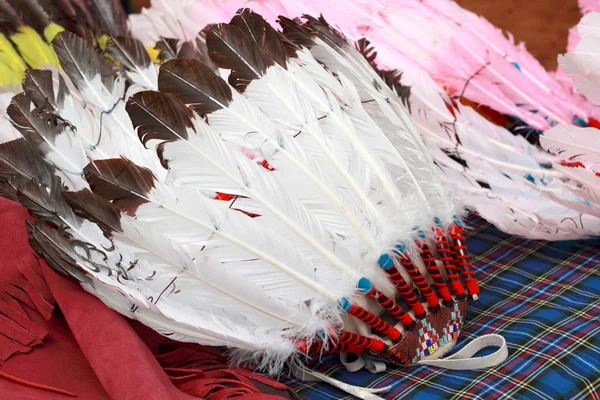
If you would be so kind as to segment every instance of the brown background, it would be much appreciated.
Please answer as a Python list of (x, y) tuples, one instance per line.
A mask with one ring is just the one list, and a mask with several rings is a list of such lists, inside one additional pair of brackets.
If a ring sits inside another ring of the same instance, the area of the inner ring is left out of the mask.
[(546, 68), (555, 69), (557, 54), (566, 52), (567, 36), (569, 28), (577, 24), (581, 16), (576, 0), (456, 0), (460, 5), (485, 17), (497, 26), (512, 33), (517, 41), (524, 41), (528, 49)]
[[(528, 50), (541, 61), (544, 66), (549, 69), (556, 69), (556, 55), (566, 51), (568, 29), (577, 23), (581, 17), (577, 4), (577, 0), (456, 0), (460, 5), (485, 17), (498, 27), (512, 32), (517, 41), (522, 41), (526, 42)], [(150, 0), (131, 0), (131, 4), (137, 9), (148, 4)]]

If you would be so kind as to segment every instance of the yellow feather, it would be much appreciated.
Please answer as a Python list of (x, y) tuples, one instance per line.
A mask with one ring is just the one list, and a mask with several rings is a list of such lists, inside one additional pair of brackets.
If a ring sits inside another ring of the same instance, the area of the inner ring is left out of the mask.
[(0, 85), (2, 86), (10, 84), (19, 84), (23, 78), (27, 66), (22, 59), (6, 36), (0, 33)]
[(152, 61), (157, 64), (160, 64), (160, 60), (158, 58), (160, 51), (156, 49), (155, 45), (151, 45), (146, 49)]
[(59, 67), (59, 61), (52, 47), (32, 28), (28, 26), (21, 26), (16, 33), (11, 36), (11, 39), (27, 64), (33, 68), (39, 68), (44, 65), (53, 65)]
[(108, 35), (102, 35), (96, 39), (98, 46), (102, 51), (106, 50), (109, 37)]
[(5, 64), (0, 61), (0, 86), (11, 85), (19, 85), (23, 78), (25, 70), (19, 73), (16, 72), (11, 69)]
[(44, 30), (44, 37), (48, 43), (50, 43), (58, 33), (65, 31), (63, 27), (59, 25), (54, 23), (50, 23)]

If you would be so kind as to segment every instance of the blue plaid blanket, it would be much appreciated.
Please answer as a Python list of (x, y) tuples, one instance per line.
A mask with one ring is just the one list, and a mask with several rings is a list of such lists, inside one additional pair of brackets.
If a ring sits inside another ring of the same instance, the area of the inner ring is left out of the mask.
[[(600, 399), (600, 241), (562, 242), (533, 241), (508, 235), (499, 231), (480, 218), (474, 217), (469, 222), (468, 245), (482, 291), (480, 300), (469, 303), (466, 324), (459, 339), (457, 350), (476, 337), (490, 333), (499, 333), (507, 339), (510, 355), (505, 362), (492, 369), (475, 371), (450, 371), (427, 366), (388, 369), (385, 373), (374, 374), (364, 371), (353, 373), (346, 372), (335, 356), (324, 358), (316, 370), (353, 385), (375, 387), (392, 386), (392, 390), (381, 396), (390, 399), (461, 399)], [(323, 383), (305, 383), (288, 377), (285, 382), (307, 399), (353, 399), (342, 391)]]

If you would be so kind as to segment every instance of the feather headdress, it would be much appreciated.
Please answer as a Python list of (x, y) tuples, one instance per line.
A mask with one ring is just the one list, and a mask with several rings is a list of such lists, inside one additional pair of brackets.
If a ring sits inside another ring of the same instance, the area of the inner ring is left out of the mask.
[[(580, 213), (600, 217), (600, 167), (598, 163), (600, 136), (597, 129), (568, 126), (557, 126), (546, 132), (540, 139), (542, 147), (560, 158), (560, 171), (568, 177), (562, 184), (564, 192), (570, 194), (570, 198), (556, 199), (552, 193), (543, 193), (548, 197)], [(559, 56), (559, 67), (573, 83), (574, 90), (583, 95), (595, 106), (600, 106), (600, 77), (596, 71), (600, 60), (600, 36), (598, 32), (600, 25), (600, 13), (590, 12), (582, 18), (578, 28), (581, 38), (574, 49), (567, 54)]]
[[(400, 0), (389, 1), (335, 0), (314, 1), (282, 0), (231, 0), (223, 1), (186, 1), (187, 8), (191, 10), (195, 2), (203, 12), (188, 13), (188, 19), (200, 29), (208, 23), (214, 23), (217, 17), (230, 17), (240, 6), (249, 6), (261, 12), (269, 21), (274, 22), (280, 14), (293, 18), (304, 13), (313, 15), (321, 14), (329, 21), (343, 30), (345, 34), (357, 39), (365, 37), (378, 49), (380, 67), (390, 69), (396, 68), (398, 57), (407, 57), (426, 71), (453, 95), (461, 94), (467, 99), (523, 121), (536, 130), (543, 131), (558, 123), (565, 124), (583, 123), (593, 116), (594, 110), (582, 97), (572, 93), (552, 77), (526, 50), (523, 44), (516, 45), (511, 35), (506, 37), (486, 20), (462, 8), (452, 0), (432, 1)], [(140, 24), (139, 20), (132, 19), (132, 27)], [(148, 30), (140, 30), (144, 36)]]
[(28, 71), (21, 93), (14, 96), (7, 110), (11, 123), (0, 141), (0, 173), (3, 195), (21, 202), (39, 219), (29, 226), (32, 246), (56, 269), (71, 277), (112, 308), (178, 340), (231, 347), (240, 361), (252, 361), (276, 373), (290, 358), (323, 353), (356, 352), (397, 364), (411, 364), (446, 353), (458, 338), (468, 298), (475, 299), (480, 295), (461, 229), (461, 207), (441, 181), (410, 116), (393, 91), (346, 38), (323, 20), (305, 16), (304, 22), (281, 18), (282, 32), (273, 28), (259, 15), (242, 8), (229, 23), (210, 27), (183, 45), (161, 35), (161, 67), (157, 69), (137, 39), (110, 36), (105, 52), (73, 33), (62, 32), (51, 42), (61, 67)]
[[(250, 3), (274, 22), (279, 14), (294, 16), (304, 12), (320, 12), (343, 30), (383, 78), (408, 105), (417, 128), (445, 181), (469, 208), (473, 209), (507, 232), (537, 239), (571, 239), (596, 235), (600, 222), (594, 214), (582, 213), (569, 205), (587, 201), (563, 189), (569, 176), (563, 171), (565, 160), (548, 153), (536, 146), (540, 132), (557, 123), (582, 123), (596, 113), (591, 104), (567, 85), (547, 74), (523, 46), (515, 46), (511, 38), (506, 38), (486, 21), (462, 9), (452, 2), (442, 1), (436, 3), (408, 1), (362, 3), (354, 1), (320, 2), (263, 0)], [(530, 127), (509, 131), (486, 120), (472, 109), (462, 104), (465, 99), (474, 100), (529, 123)], [(204, 13), (189, 14), (199, 29), (219, 16), (228, 16), (243, 2), (232, 0), (218, 4), (202, 0)], [(143, 31), (159, 36), (160, 27)], [(392, 143), (399, 151), (403, 151), (404, 143)], [(514, 136), (515, 131), (526, 138)]]
[[(567, 176), (560, 171), (562, 160), (547, 153), (531, 144), (523, 137), (513, 135), (504, 128), (495, 125), (471, 108), (452, 101), (438, 85), (423, 71), (408, 62), (397, 66), (403, 72), (395, 85), (408, 84), (411, 90), (405, 90), (412, 117), (446, 183), (454, 187), (457, 194), (467, 206), (506, 232), (533, 238), (550, 240), (579, 238), (594, 235), (599, 227), (597, 218), (592, 215), (583, 215), (567, 206), (562, 205), (560, 199), (573, 199), (573, 196), (563, 191), (563, 181)], [(364, 55), (372, 60), (375, 69), (375, 55), (365, 46)], [(545, 198), (541, 191), (552, 195), (558, 202)]]

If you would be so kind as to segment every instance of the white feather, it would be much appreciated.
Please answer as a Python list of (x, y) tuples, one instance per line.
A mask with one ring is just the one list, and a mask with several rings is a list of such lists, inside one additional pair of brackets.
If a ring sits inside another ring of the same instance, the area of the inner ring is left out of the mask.
[(600, 132), (595, 128), (583, 128), (571, 126), (565, 126), (559, 125), (545, 132), (540, 138), (540, 143), (543, 148), (550, 152), (555, 154), (563, 160), (576, 161), (583, 163), (587, 167), (594, 170), (600, 170)]

